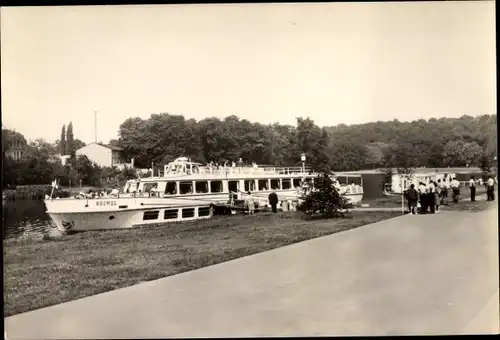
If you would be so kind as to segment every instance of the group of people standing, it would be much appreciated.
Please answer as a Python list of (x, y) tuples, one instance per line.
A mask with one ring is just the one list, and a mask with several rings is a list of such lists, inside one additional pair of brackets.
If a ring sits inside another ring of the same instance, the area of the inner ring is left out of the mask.
[[(248, 191), (246, 196), (245, 199), (245, 205), (248, 209), (249, 214), (251, 215), (255, 214), (256, 203), (255, 200), (250, 191)], [(279, 199), (278, 196), (274, 190), (269, 194), (268, 198), (269, 204), (271, 207), (273, 213), (277, 213), (277, 208), (279, 203)]]
[[(405, 193), (408, 204), (409, 213), (413, 215), (418, 213), (422, 214), (435, 213), (439, 212), (440, 205), (448, 205), (448, 194), (451, 188), (453, 201), (458, 204), (460, 193), (460, 183), (455, 177), (450, 181), (438, 179), (437, 182), (431, 180), (428, 184), (420, 182), (417, 189), (413, 183)], [(483, 182), (481, 178), (477, 183), (472, 175), (469, 181), (469, 185), (471, 201), (475, 201), (476, 191), (476, 184), (482, 185)], [(487, 200), (494, 200), (494, 188), (495, 180), (490, 176), (486, 183), (487, 195)]]
[[(214, 163), (213, 161), (209, 162), (206, 166), (210, 169), (214, 169), (218, 170), (230, 168), (241, 167), (243, 167), (247, 164), (241, 159), (243, 158), (239, 158), (237, 162), (231, 161), (231, 162), (227, 160), (221, 165), (217, 162)], [(258, 168), (258, 167), (257, 163), (253, 162), (251, 163), (253, 168)]]
[(411, 184), (410, 188), (406, 192), (406, 196), (408, 203), (409, 212), (414, 215), (418, 212), (422, 214), (432, 213), (437, 213), (441, 204), (446, 204), (445, 200), (448, 195), (449, 186), (453, 185), (453, 179), (450, 185), (440, 179), (437, 181), (431, 181), (427, 184), (423, 182), (420, 182), (417, 189), (415, 189), (415, 185)]

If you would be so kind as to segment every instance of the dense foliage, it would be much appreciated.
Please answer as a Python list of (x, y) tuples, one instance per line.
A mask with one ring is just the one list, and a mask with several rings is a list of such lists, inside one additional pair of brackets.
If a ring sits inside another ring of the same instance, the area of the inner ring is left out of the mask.
[[(148, 119), (128, 118), (119, 127), (119, 140), (110, 140), (110, 144), (123, 147), (126, 159), (135, 158), (135, 167), (150, 168), (153, 161), (156, 168), (182, 155), (203, 163), (212, 161), (221, 164), (241, 158), (247, 163), (282, 165), (301, 165), (300, 156), (304, 152), (307, 156), (306, 165), (317, 170), (332, 170), (336, 171), (378, 168), (395, 168), (405, 173), (415, 167), (480, 166), (485, 171), (490, 171), (497, 166), (493, 160), (497, 153), (496, 115), (484, 115), (476, 117), (446, 118), (400, 122), (396, 120), (389, 122), (378, 122), (347, 126), (342, 124), (334, 127), (319, 127), (310, 118), (297, 118), (297, 126), (275, 124), (267, 125), (252, 122), (232, 116), (221, 119), (211, 117), (198, 121), (192, 119), (186, 120), (182, 115), (154, 114)], [(86, 144), (73, 137), (73, 127), (71, 123), (61, 131), (61, 138), (53, 144), (43, 140), (37, 140), (28, 144), (23, 136), (11, 130), (2, 129), (3, 185), (42, 184), (50, 183), (54, 178), (59, 178), (62, 185), (89, 185), (116, 184), (134, 176), (132, 172), (98, 167), (85, 157), (75, 157), (74, 151)], [(16, 161), (5, 155), (15, 138), (27, 143), (24, 159)], [(69, 165), (63, 166), (56, 156), (63, 150), (73, 155)]]
[(3, 194), (7, 200), (35, 199), (40, 200), (45, 198), (45, 195), (49, 195), (53, 192), (53, 197), (65, 198), (70, 196), (70, 192), (68, 190), (64, 190), (60, 188), (55, 189), (52, 191), (52, 185), (30, 185), (28, 186), (17, 186), (16, 190), (8, 189), (3, 191)]
[(306, 216), (311, 217), (317, 216), (323, 218), (344, 216), (343, 215), (348, 203), (348, 199), (337, 191), (331, 177), (333, 175), (330, 171), (325, 171), (316, 177), (314, 181), (314, 188), (305, 188), (302, 197), (303, 202), (299, 205), (299, 210), (305, 213)]
[(333, 127), (319, 127), (309, 118), (297, 118), (297, 127), (277, 124), (267, 125), (241, 120), (235, 116), (230, 116), (223, 119), (207, 118), (197, 122), (192, 119), (186, 120), (182, 115), (154, 114), (149, 119), (129, 118), (120, 125), (118, 143), (125, 151), (127, 158), (135, 157), (136, 165), (140, 167), (149, 167), (151, 163), (162, 164), (182, 155), (200, 162), (214, 162), (235, 161), (240, 157), (248, 163), (284, 165), (300, 165), (300, 153), (307, 153), (307, 165), (317, 168), (330, 168), (337, 171), (384, 167), (403, 168), (417, 166), (437, 167), (479, 165), (482, 157), (492, 158), (497, 155), (496, 136), (496, 115), (483, 115), (478, 117), (464, 116), (460, 118), (446, 118), (400, 122), (396, 120), (388, 122), (377, 122), (348, 126), (343, 124)]
[[(134, 172), (127, 169), (122, 171), (115, 168), (102, 168), (93, 163), (85, 156), (74, 157), (75, 145), (79, 147), (83, 144), (80, 140), (71, 138), (58, 140), (54, 143), (50, 143), (42, 139), (38, 139), (27, 144), (25, 137), (17, 132), (2, 128), (2, 153), (3, 165), (2, 180), (3, 188), (27, 185), (33, 186), (50, 184), (54, 179), (58, 179), (60, 185), (76, 187), (81, 184), (86, 186), (90, 185), (95, 186), (105, 185), (110, 186), (121, 186), (125, 180), (136, 177)], [(7, 152), (15, 139), (22, 140), (24, 155), (19, 161), (8, 156)], [(70, 152), (74, 155), (64, 167), (61, 162), (58, 157), (68, 140), (74, 145)], [(35, 191), (30, 191), (26, 195), (40, 195), (38, 187), (33, 187)], [(22, 193), (20, 197), (26, 196)]]

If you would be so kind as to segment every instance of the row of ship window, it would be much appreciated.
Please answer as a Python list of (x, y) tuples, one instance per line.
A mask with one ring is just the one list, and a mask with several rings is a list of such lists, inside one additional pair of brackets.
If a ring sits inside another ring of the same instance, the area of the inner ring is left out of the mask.
[[(294, 188), (299, 189), (302, 181), (299, 177), (295, 179), (273, 179), (269, 180), (265, 179), (261, 180), (249, 180), (244, 180), (244, 191), (256, 191), (257, 186), (259, 191), (268, 190), (286, 190)], [(223, 193), (223, 181), (210, 181), (210, 183), (206, 181), (194, 181), (194, 187), (195, 191), (193, 191), (193, 181), (180, 181), (179, 186), (179, 194), (202, 193)], [(166, 182), (165, 195), (173, 195), (177, 194), (177, 182)], [(155, 189), (154, 191), (157, 191), (158, 183), (144, 183), (141, 192), (148, 193)], [(241, 190), (239, 181), (228, 181), (228, 188), (230, 192), (236, 192)], [(135, 191), (136, 188), (131, 187), (129, 191)], [(306, 181), (310, 181), (312, 179), (306, 179)]]
[[(190, 218), (195, 217), (195, 208), (183, 208), (181, 209), (168, 209), (164, 210), (163, 217), (164, 220), (176, 219), (180, 217), (183, 218)], [(143, 215), (143, 220), (157, 220), (160, 215), (160, 210), (152, 210), (150, 211), (145, 211)], [(210, 207), (198, 207), (198, 217), (205, 217), (210, 215)]]

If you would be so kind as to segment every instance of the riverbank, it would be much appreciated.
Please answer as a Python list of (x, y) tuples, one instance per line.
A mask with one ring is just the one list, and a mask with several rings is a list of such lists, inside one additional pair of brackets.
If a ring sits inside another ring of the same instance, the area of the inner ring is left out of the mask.
[(300, 214), (291, 212), (278, 214), (264, 213), (251, 216), (237, 215), (183, 223), (177, 223), (156, 227), (98, 232), (89, 232), (49, 239), (13, 239), (4, 241), (4, 298), (4, 315), (8, 316), (136, 284), (223, 262), (294, 243), (362, 226), (371, 223), (399, 216), (401, 212), (364, 212), (352, 211), (352, 218), (308, 221), (302, 219)]
[[(23, 186), (18, 186), (14, 189), (3, 189), (3, 196), (4, 200), (8, 201), (23, 200), (43, 200), (47, 194), (48, 196), (52, 191), (52, 185), (25, 185)], [(65, 198), (70, 196), (71, 192), (62, 188), (58, 188), (53, 191), (54, 196)]]

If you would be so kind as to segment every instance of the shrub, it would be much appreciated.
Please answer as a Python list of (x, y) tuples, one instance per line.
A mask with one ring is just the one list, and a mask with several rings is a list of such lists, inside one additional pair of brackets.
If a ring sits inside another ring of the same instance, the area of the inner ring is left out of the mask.
[(302, 197), (303, 202), (299, 205), (299, 210), (303, 212), (308, 217), (316, 217), (316, 216), (324, 218), (337, 217), (343, 217), (349, 203), (347, 198), (339, 193), (335, 187), (332, 178), (332, 174), (328, 171), (323, 171), (314, 181), (314, 188), (305, 188)]

